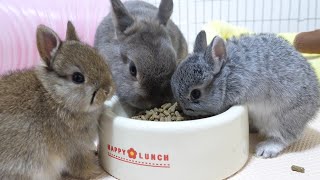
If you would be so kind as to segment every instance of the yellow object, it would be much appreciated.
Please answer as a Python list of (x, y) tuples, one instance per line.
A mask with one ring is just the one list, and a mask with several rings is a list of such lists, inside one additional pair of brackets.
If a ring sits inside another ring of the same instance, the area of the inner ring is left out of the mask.
[(316, 59), (318, 60), (312, 60), (308, 61), (314, 69), (317, 75), (319, 80), (320, 80), (320, 59)]
[(207, 37), (207, 42), (210, 43), (213, 38), (217, 35), (218, 35), (224, 39), (228, 39), (234, 36), (237, 37), (243, 34), (246, 34), (253, 33), (253, 32), (245, 28), (236, 26), (233, 25), (223, 21), (213, 21), (206, 24), (203, 29), (205, 30)]
[[(238, 37), (241, 35), (246, 34), (250, 34), (254, 33), (254, 32), (246, 28), (233, 25), (223, 21), (212, 21), (204, 25), (203, 30), (205, 30), (207, 37), (207, 42), (210, 43), (213, 38), (218, 35), (224, 39), (228, 39), (234, 36), (234, 37)], [(316, 72), (316, 73), (320, 80), (320, 54), (310, 54), (302, 53), (303, 56), (307, 59), (313, 59), (308, 61), (312, 66)], [(280, 33), (278, 34), (281, 38), (282, 37), (292, 44), (297, 33)]]

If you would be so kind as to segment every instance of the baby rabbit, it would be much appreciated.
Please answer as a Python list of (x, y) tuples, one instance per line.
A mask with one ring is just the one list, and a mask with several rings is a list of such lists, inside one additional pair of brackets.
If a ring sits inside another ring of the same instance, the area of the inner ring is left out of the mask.
[(112, 9), (112, 13), (105, 17), (99, 26), (96, 32), (94, 46), (106, 57), (107, 63), (111, 66), (112, 74), (117, 88), (117, 94), (122, 104), (128, 111), (147, 109), (160, 105), (167, 101), (173, 100), (170, 84), (171, 77), (176, 68), (177, 63), (187, 56), (187, 44), (182, 34), (176, 25), (170, 19), (173, 9), (173, 4), (172, 0), (162, 0), (158, 9), (152, 5), (142, 1), (129, 1), (122, 4), (120, 0), (111, 0)]
[(207, 48), (206, 35), (203, 30), (197, 36), (193, 54), (180, 64), (172, 77), (172, 88), (174, 96), (181, 106), (185, 114), (192, 116), (204, 116), (215, 115), (223, 112), (234, 105), (247, 105), (249, 110), (250, 125), (254, 127), (261, 133), (266, 135), (267, 139), (256, 146), (256, 155), (265, 158), (275, 157), (285, 148), (297, 139), (302, 132), (307, 123), (314, 117), (319, 107), (319, 85), (315, 73), (307, 62), (289, 43), (273, 34), (245, 35), (239, 38), (234, 38), (225, 42), (217, 35)]
[(11, 73), (0, 78), (0, 179), (36, 179), (40, 180), (47, 179), (61, 179), (61, 173), (75, 178), (88, 179), (104, 173), (98, 162), (95, 152), (94, 140), (97, 138), (98, 120), (103, 110), (103, 104), (113, 93), (113, 86), (111, 74), (103, 59), (95, 49), (79, 41), (76, 32), (72, 23), (68, 21), (66, 37), (66, 41), (62, 41), (54, 31), (43, 25), (39, 25), (36, 33), (38, 50), (45, 66), (18, 72)]

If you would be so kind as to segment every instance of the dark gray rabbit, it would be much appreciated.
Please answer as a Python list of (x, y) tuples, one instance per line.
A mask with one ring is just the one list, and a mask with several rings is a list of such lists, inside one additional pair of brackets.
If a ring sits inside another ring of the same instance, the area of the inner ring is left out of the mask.
[(112, 8), (112, 13), (105, 17), (98, 28), (95, 37), (95, 46), (106, 58), (111, 67), (113, 76), (116, 84), (117, 93), (123, 105), (132, 109), (145, 109), (162, 104), (165, 101), (173, 100), (170, 84), (171, 77), (175, 70), (178, 63), (187, 56), (187, 44), (182, 34), (176, 25), (170, 19), (173, 9), (173, 4), (172, 0), (162, 0), (160, 4), (159, 9), (150, 4), (140, 1), (129, 1), (122, 4), (120, 0), (111, 0)]
[(302, 132), (307, 123), (314, 117), (319, 107), (319, 84), (316, 76), (313, 70), (301, 54), (294, 49), (290, 44), (283, 39), (271, 34), (246, 35), (239, 38), (235, 38), (231, 39), (226, 42), (217, 36), (213, 40), (207, 48), (206, 35), (204, 30), (197, 35), (193, 54), (180, 64), (172, 77), (172, 88), (174, 96), (178, 101), (186, 115), (201, 116), (213, 115), (221, 113), (234, 105), (244, 104), (248, 106), (249, 110), (250, 126), (254, 127), (262, 134), (266, 135), (267, 139), (256, 146), (256, 155), (266, 158), (273, 157), (277, 155), (285, 148), (297, 139)]

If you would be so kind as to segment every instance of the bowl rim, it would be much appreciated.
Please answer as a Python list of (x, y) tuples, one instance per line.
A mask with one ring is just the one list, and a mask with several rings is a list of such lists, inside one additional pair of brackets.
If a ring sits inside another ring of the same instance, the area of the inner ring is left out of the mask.
[(179, 125), (181, 128), (185, 127), (189, 127), (191, 126), (195, 128), (199, 127), (212, 126), (219, 126), (230, 123), (230, 122), (235, 120), (245, 113), (249, 113), (247, 111), (247, 107), (244, 105), (236, 105), (231, 107), (223, 113), (213, 116), (198, 119), (182, 121), (153, 121), (139, 120), (121, 116), (112, 111), (113, 106), (115, 106), (118, 102), (119, 104), (119, 99), (117, 96), (113, 96), (110, 100), (105, 103), (107, 107), (107, 113), (111, 120), (112, 121), (116, 122), (122, 126), (135, 127), (145, 127), (147, 126), (149, 128), (153, 127), (153, 126), (157, 128), (166, 127), (166, 128), (173, 127), (177, 128)]

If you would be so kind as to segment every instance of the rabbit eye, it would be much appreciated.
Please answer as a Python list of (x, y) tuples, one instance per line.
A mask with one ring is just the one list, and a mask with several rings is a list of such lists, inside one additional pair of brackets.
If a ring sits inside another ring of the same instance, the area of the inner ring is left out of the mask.
[(192, 90), (190, 95), (192, 100), (196, 100), (200, 98), (201, 96), (201, 91), (199, 89), (195, 89), (193, 90)]
[(130, 74), (135, 77), (137, 73), (136, 67), (134, 63), (131, 61), (129, 67)]
[(72, 77), (72, 81), (77, 84), (80, 84), (84, 82), (85, 80), (84, 76), (82, 76), (84, 75), (79, 72), (74, 72), (76, 73), (73, 73)]

